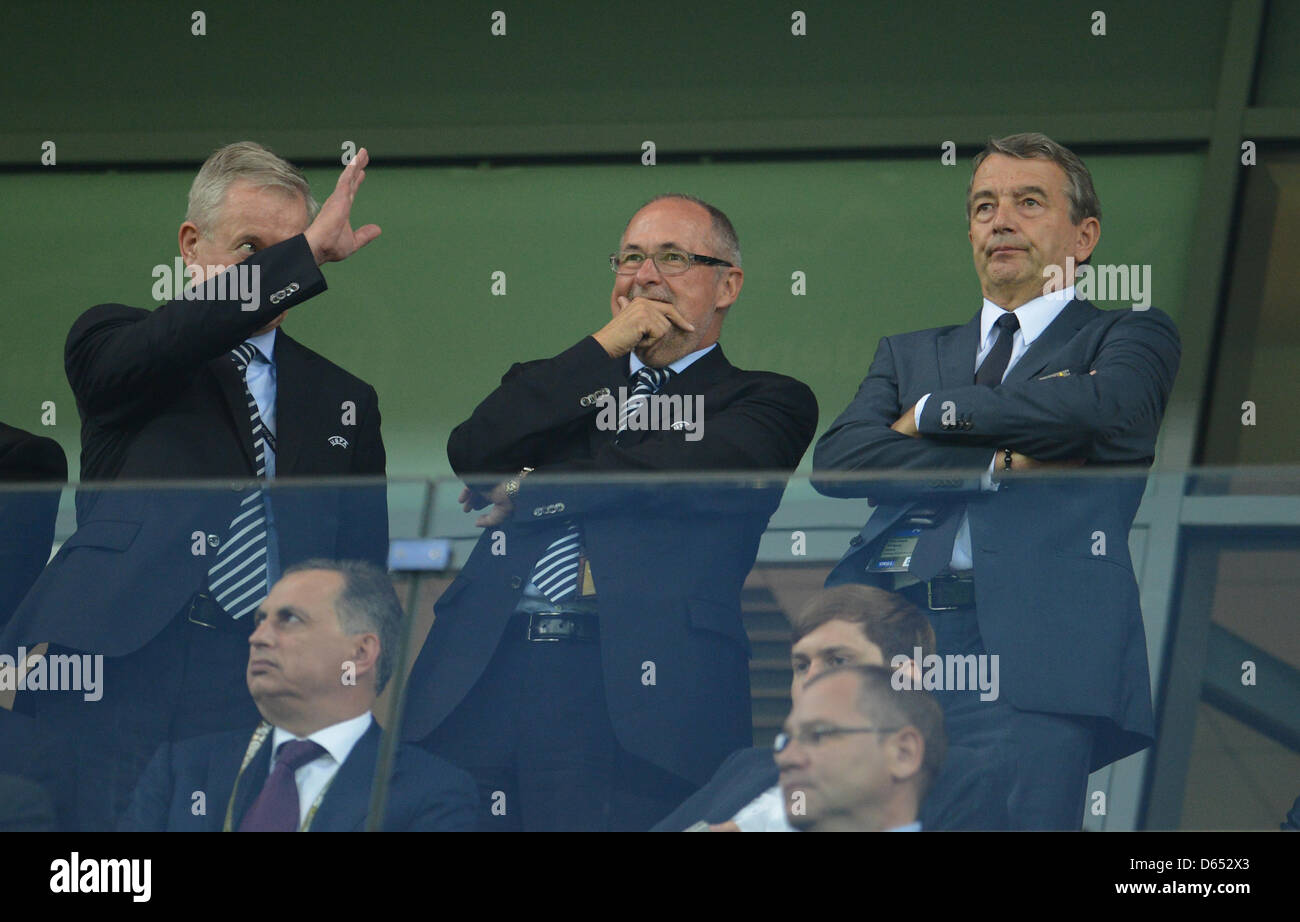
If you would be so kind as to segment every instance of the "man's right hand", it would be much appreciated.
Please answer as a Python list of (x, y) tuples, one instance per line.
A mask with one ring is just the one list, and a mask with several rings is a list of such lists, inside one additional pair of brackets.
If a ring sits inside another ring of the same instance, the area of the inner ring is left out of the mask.
[(343, 170), (332, 193), (324, 203), (315, 219), (306, 231), (305, 236), (318, 266), (326, 262), (343, 260), (379, 236), (382, 230), (376, 224), (369, 224), (352, 231), (350, 213), (356, 192), (365, 176), (364, 170), (369, 160), (367, 149), (361, 148), (353, 159)]
[[(1049, 461), (1040, 460), (1012, 451), (1011, 456), (1011, 472), (1020, 472), (1034, 470), (1043, 470), (1055, 468), (1074, 468), (1084, 465), (1084, 459), (1068, 459)], [(997, 469), (1002, 470), (1001, 463)]]
[(671, 331), (674, 326), (688, 332), (694, 332), (694, 326), (688, 321), (669, 303), (645, 298), (628, 299), (621, 296), (617, 299), (621, 310), (610, 322), (593, 336), (611, 357), (616, 358), (628, 354), (641, 345), (651, 345)]

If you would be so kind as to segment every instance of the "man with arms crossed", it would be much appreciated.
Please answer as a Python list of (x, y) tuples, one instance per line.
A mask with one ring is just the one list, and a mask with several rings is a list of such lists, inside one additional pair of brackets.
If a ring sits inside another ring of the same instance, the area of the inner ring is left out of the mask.
[[(939, 691), (950, 741), (1003, 756), (1011, 768), (1007, 806), (1014, 829), (1079, 829), (1088, 773), (1151, 744), (1153, 723), (1145, 639), (1127, 536), (1145, 486), (1145, 475), (1099, 478), (1027, 477), (1027, 470), (1118, 465), (1148, 467), (1180, 357), (1179, 337), (1169, 317), (1156, 309), (1101, 311), (1074, 293), (1075, 267), (1089, 259), (1100, 237), (1100, 208), (1088, 169), (1072, 152), (1039, 133), (994, 139), (977, 158), (967, 198), (968, 232), (984, 305), (967, 323), (883, 338), (857, 396), (817, 443), (815, 472), (867, 472), (869, 478), (813, 480), (826, 496), (868, 496), (880, 503), (826, 583), (865, 582), (896, 590), (928, 612), (941, 656), (1000, 656), (1001, 689), (996, 700), (982, 700), (978, 691)], [(974, 477), (890, 483), (886, 472), (937, 469), (973, 472)]]

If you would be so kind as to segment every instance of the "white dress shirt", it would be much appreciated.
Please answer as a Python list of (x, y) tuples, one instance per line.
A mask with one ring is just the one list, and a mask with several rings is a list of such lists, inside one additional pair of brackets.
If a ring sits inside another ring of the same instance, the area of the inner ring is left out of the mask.
[[(1074, 285), (1062, 290), (1050, 292), (1020, 306), (1014, 311), (1020, 325), (1013, 335), (1011, 354), (1002, 380), (1075, 296)], [(996, 343), (999, 332), (995, 322), (1008, 311), (984, 298), (980, 319), (981, 333), (974, 368), (978, 369)], [(956, 571), (973, 569), (969, 516), (963, 511), (948, 569)], [(982, 487), (987, 490), (997, 490), (991, 475), (1001, 452), (995, 452), (988, 471), (982, 479)], [(916, 405), (913, 424), (918, 424), (930, 394), (925, 394)]]
[[(776, 785), (765, 791), (738, 812), (732, 820), (742, 832), (792, 832), (796, 831), (788, 822), (784, 809), (784, 801), (780, 786)], [(921, 822), (917, 821), (884, 831), (890, 832), (906, 832), (921, 831)]]
[[(331, 781), (356, 744), (369, 728), (373, 719), (370, 711), (359, 716), (318, 730), (305, 738), (317, 743), (326, 750), (322, 755), (298, 768), (295, 773), (299, 804), (299, 827), (304, 822), (313, 803)], [(272, 753), (278, 753), (281, 744), (293, 740), (305, 739), (279, 727), (274, 727), (272, 738)], [(273, 766), (273, 761), (268, 764), (268, 778)]]
[(742, 832), (794, 832), (794, 828), (788, 822), (784, 808), (784, 800), (779, 783), (766, 790), (737, 813), (732, 820)]
[[(675, 373), (680, 373), (700, 358), (715, 348), (717, 344), (716, 342), (709, 346), (686, 355), (667, 366)], [(629, 377), (636, 374), (645, 364), (634, 351), (629, 354), (630, 364)]]

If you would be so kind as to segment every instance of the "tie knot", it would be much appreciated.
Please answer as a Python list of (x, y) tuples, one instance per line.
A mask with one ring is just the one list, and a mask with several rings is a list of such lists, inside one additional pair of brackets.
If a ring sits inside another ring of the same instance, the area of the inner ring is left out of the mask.
[(633, 375), (633, 392), (642, 392), (657, 393), (664, 385), (673, 373), (671, 368), (655, 368), (644, 366)]
[(242, 372), (246, 371), (257, 351), (256, 347), (250, 343), (244, 342), (232, 349), (230, 354), (235, 364), (239, 366)]
[(1014, 312), (1007, 312), (997, 319), (996, 324), (1001, 330), (1007, 331), (1013, 333), (1019, 328), (1020, 324), (1019, 320)]
[(276, 753), (276, 766), (285, 765), (289, 771), (294, 771), (323, 754), (327, 751), (320, 744), (310, 740), (291, 740), (280, 745)]

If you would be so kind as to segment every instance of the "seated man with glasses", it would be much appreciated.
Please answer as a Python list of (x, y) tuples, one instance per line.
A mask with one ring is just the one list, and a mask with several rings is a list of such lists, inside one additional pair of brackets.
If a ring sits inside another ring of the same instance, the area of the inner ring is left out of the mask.
[[(793, 631), (791, 699), (797, 703), (806, 684), (829, 669), (855, 665), (884, 666), (907, 671), (913, 680), (920, 678), (921, 660), (934, 653), (934, 631), (923, 614), (902, 596), (875, 587), (851, 584), (820, 591), (789, 619)], [(787, 819), (772, 747), (752, 747), (732, 753), (710, 781), (655, 827), (654, 831), (794, 832)], [(1004, 798), (996, 797), (998, 769), (995, 758), (963, 747), (950, 747), (940, 775), (922, 803), (920, 816), (927, 830), (980, 830), (1008, 828)]]
[(800, 831), (920, 831), (919, 808), (926, 793), (939, 774), (946, 749), (942, 713), (933, 696), (923, 690), (900, 690), (892, 687), (892, 670), (876, 666), (856, 666), (831, 669), (809, 680), (774, 745), (788, 822)]
[[(817, 404), (809, 387), (784, 375), (737, 369), (718, 344), (723, 321), (742, 288), (741, 254), (733, 226), (721, 211), (697, 199), (675, 195), (655, 198), (631, 218), (613, 258), (612, 320), (555, 357), (515, 365), (448, 440), (450, 466), (465, 480), (464, 511), (492, 506), (475, 522), (484, 532), (461, 573), (435, 605), (436, 621), (410, 675), (404, 735), (467, 770), (480, 782), (483, 829), (645, 830), (708, 778), (727, 754), (752, 740), (747, 637), (741, 620), (740, 589), (756, 557), (760, 538), (816, 428)], [(701, 472), (772, 472), (759, 486), (695, 478)], [(577, 483), (543, 476), (575, 473), (588, 475)]]

